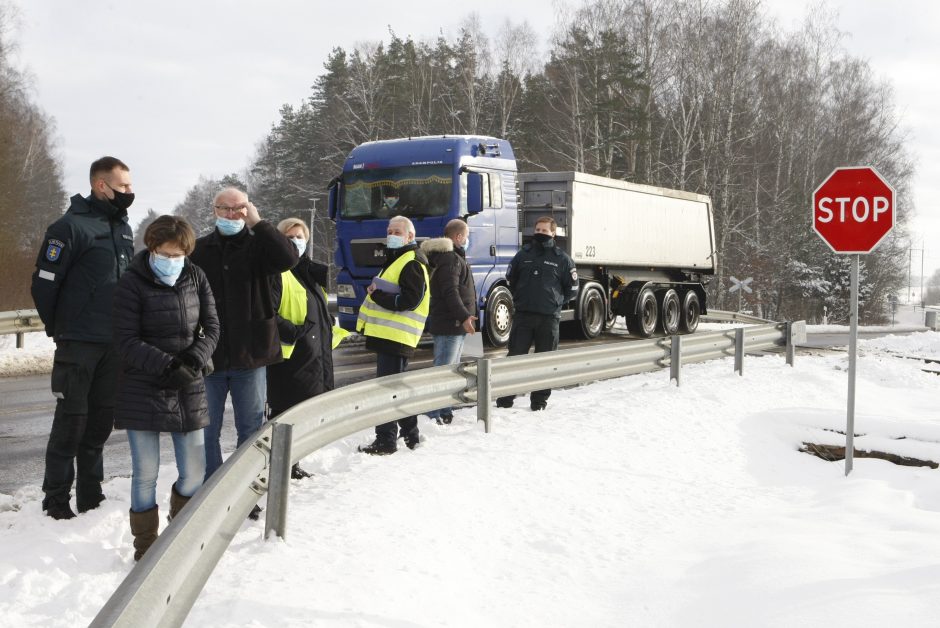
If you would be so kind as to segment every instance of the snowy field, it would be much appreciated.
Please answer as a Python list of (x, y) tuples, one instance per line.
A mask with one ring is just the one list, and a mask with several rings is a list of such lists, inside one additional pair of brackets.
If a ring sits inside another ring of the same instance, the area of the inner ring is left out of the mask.
[[(417, 449), (378, 459), (354, 453), (356, 445), (370, 441), (368, 432), (327, 447), (304, 461), (316, 478), (292, 483), (287, 540), (262, 542), (263, 522), (246, 521), (188, 617), (187, 626), (653, 627), (936, 626), (940, 591), (940, 471), (859, 457), (847, 479), (842, 462), (826, 462), (797, 450), (803, 441), (842, 445), (844, 424), (847, 354), (815, 352), (788, 368), (781, 356), (749, 357), (739, 378), (728, 359), (684, 367), (681, 388), (670, 384), (664, 371), (554, 392), (546, 412), (531, 413), (524, 400), (513, 410), (494, 409), (494, 433), (484, 434), (472, 408), (457, 411), (454, 425), (439, 427), (421, 418), (425, 442)], [(86, 626), (134, 564), (128, 522), (129, 478), (108, 481), (102, 508), (61, 523), (41, 516), (39, 486), (0, 496), (0, 626)], [(900, 358), (896, 353), (940, 356), (940, 332), (923, 332), (860, 342), (856, 446), (940, 462), (940, 377), (921, 371), (922, 362)], [(175, 469), (164, 466), (158, 483), (164, 513)]]

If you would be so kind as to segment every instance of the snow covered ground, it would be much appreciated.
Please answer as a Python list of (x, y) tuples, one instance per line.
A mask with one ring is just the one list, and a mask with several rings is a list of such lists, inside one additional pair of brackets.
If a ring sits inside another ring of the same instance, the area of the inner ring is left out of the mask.
[[(188, 617), (189, 626), (556, 626), (745, 627), (937, 625), (936, 600), (940, 598), (940, 471), (860, 458), (847, 479), (842, 466), (797, 451), (803, 441), (843, 445), (847, 358), (846, 354), (800, 355), (793, 369), (779, 356), (747, 357), (743, 378), (733, 373), (731, 359), (684, 367), (682, 387), (671, 386), (664, 371), (554, 392), (546, 412), (496, 409), (494, 433), (484, 434), (472, 408), (457, 411), (454, 425), (439, 427), (421, 419), (426, 441), (417, 449), (378, 459), (354, 453), (356, 445), (371, 440), (366, 432), (328, 447), (304, 461), (316, 478), (292, 483), (287, 540), (262, 542), (263, 522), (246, 521)], [(0, 496), (0, 626), (70, 626), (87, 624), (134, 565), (128, 524), (129, 478), (108, 481), (103, 507), (64, 523), (41, 516), (39, 486)], [(940, 378), (889, 352), (940, 356), (940, 332), (924, 332), (860, 342), (855, 445), (940, 462)], [(164, 511), (175, 470), (165, 465), (158, 484)]]

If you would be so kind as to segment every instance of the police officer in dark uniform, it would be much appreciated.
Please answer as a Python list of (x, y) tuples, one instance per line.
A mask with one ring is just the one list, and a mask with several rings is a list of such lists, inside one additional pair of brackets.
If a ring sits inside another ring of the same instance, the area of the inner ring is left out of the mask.
[[(533, 240), (523, 246), (510, 263), (507, 276), (513, 296), (515, 312), (509, 339), (509, 356), (527, 354), (534, 343), (535, 353), (556, 350), (558, 345), (561, 307), (578, 293), (578, 277), (574, 262), (564, 251), (555, 245), (556, 223), (552, 217), (544, 216), (537, 219), (534, 230)], [(531, 391), (530, 406), (533, 411), (545, 410), (551, 389)], [(497, 407), (509, 408), (513, 406), (514, 395), (497, 398)]]
[(102, 157), (90, 165), (91, 195), (73, 195), (68, 211), (47, 229), (32, 278), (31, 294), (47, 333), (56, 343), (51, 388), (57, 402), (46, 453), (42, 509), (55, 520), (76, 517), (69, 504), (71, 487), (75, 480), (77, 507), (80, 513), (96, 508), (104, 498), (101, 488), (103, 477), (102, 449), (112, 430), (119, 359), (114, 348), (111, 318), (112, 296), (119, 277), (127, 268), (133, 256), (133, 236), (126, 212), (134, 198), (129, 168), (115, 157)]

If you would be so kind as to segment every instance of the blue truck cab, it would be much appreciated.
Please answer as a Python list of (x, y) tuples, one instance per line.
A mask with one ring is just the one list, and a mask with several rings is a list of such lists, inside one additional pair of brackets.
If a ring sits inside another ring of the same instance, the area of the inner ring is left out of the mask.
[(512, 314), (512, 298), (505, 281), (506, 268), (518, 248), (518, 227), (517, 168), (512, 148), (506, 140), (480, 136), (432, 136), (367, 142), (354, 148), (346, 159), (342, 172), (330, 185), (329, 212), (336, 225), (337, 300), (339, 323), (345, 329), (354, 330), (360, 305), (365, 297), (367, 287), (380, 271), (385, 260), (385, 244), (388, 221), (394, 215), (404, 215), (414, 222), (417, 241), (441, 236), (447, 222), (456, 217), (465, 220), (470, 228), (470, 242), (466, 256), (474, 277), (480, 308), (480, 329), (485, 331), (491, 344), (501, 346), (507, 343)]

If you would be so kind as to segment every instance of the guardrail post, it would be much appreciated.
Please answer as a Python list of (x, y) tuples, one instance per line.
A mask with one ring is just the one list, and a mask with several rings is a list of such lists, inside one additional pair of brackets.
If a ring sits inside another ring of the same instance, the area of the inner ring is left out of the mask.
[(24, 344), (25, 336), (23, 332), (17, 332), (16, 335), (16, 349), (20, 349), (24, 348)]
[(789, 321), (786, 324), (786, 363), (791, 366), (794, 366), (795, 346), (793, 340), (793, 322)]
[(671, 348), (670, 371), (670, 382), (674, 379), (678, 387), (680, 384), (681, 354), (681, 336), (677, 335), (671, 336)]
[(743, 377), (743, 365), (745, 349), (744, 348), (744, 340), (745, 330), (742, 326), (735, 329), (735, 350), (734, 371)]
[(289, 481), (291, 468), (291, 458), (292, 424), (274, 423), (273, 428), (270, 459), (269, 464), (269, 485), (265, 523), (264, 539), (268, 539), (272, 530), (279, 538), (284, 538), (286, 529)]
[(491, 360), (488, 358), (481, 358), (477, 360), (477, 421), (484, 421), (485, 433), (491, 433), (491, 421), (490, 417), (491, 413)]

